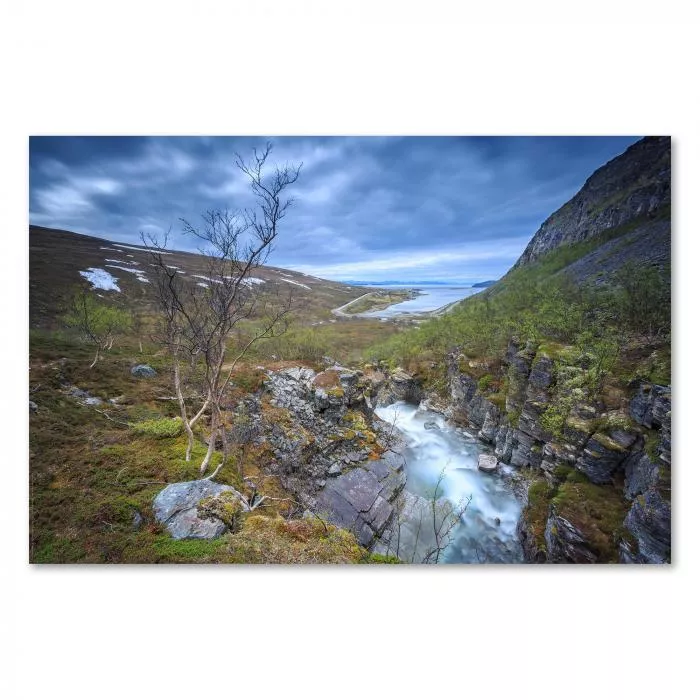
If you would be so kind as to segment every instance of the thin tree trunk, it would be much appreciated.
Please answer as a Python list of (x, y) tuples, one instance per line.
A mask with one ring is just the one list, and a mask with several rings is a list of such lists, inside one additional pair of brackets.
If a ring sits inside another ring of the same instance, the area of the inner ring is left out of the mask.
[(215, 404), (212, 408), (211, 419), (211, 428), (208, 449), (200, 467), (200, 475), (204, 474), (209, 466), (215, 447), (217, 433), (219, 428), (218, 421), (218, 413)]
[(94, 359), (91, 365), (90, 364), (90, 369), (92, 369), (97, 363), (99, 359), (99, 355), (100, 349), (98, 345)]
[(173, 367), (174, 383), (180, 409), (182, 421), (188, 438), (185, 460), (190, 462), (194, 441), (194, 437), (192, 429), (188, 420), (186, 406), (183, 394), (181, 388), (181, 383), (179, 365), (177, 358), (174, 358)]
[(198, 412), (189, 422), (189, 428), (193, 428), (194, 426), (202, 416), (209, 405), (210, 401), (210, 395), (208, 395), (207, 398)]
[(143, 350), (142, 341), (140, 337), (139, 340), (139, 350), (140, 354), (143, 354)]

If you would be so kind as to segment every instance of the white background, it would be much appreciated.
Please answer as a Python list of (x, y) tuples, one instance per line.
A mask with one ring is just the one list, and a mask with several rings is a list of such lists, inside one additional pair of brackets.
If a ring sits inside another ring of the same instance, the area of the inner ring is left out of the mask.
[[(698, 164), (698, 24), (681, 1), (493, 2), (269, 2), (44, 2), (4, 3), (0, 15), (2, 95), (0, 221), (3, 255), (0, 278), (3, 318), (1, 496), (2, 644), (0, 680), (8, 698), (199, 698), (248, 696), (302, 698), (444, 697), (607, 698), (697, 697), (696, 660), (698, 570), (695, 502), (700, 468), (695, 457), (693, 416), (697, 316)], [(213, 567), (30, 567), (27, 563), (27, 135), (32, 134), (671, 134), (674, 138), (674, 566), (666, 567), (279, 568)]]

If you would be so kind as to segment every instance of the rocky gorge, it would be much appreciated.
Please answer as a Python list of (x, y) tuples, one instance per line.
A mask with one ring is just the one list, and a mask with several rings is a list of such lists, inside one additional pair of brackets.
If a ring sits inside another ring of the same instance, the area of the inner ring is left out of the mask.
[[(503, 360), (506, 387), (499, 395), (484, 394), (463, 356), (456, 350), (448, 359), (448, 397), (423, 390), (419, 379), (400, 368), (390, 371), (373, 365), (356, 371), (334, 364), (319, 372), (302, 365), (269, 372), (264, 388), (237, 405), (233, 415), (256, 427), (247, 438), (272, 449), (268, 467), (307, 511), (353, 533), (362, 547), (388, 549), (396, 522), (404, 507), (415, 512), (427, 508), (425, 499), (405, 492), (406, 476), (402, 432), (377, 415), (374, 410), (398, 402), (424, 406), (443, 415), (450, 425), (468, 430), (483, 446), (483, 471), (514, 467), (508, 478), (523, 507), (516, 530), (526, 562), (543, 563), (623, 562), (628, 563), (664, 563), (670, 560), (671, 387), (641, 382), (631, 383), (628, 397), (618, 395), (607, 405), (581, 388), (587, 372), (587, 358), (566, 347), (525, 345), (513, 339)], [(193, 503), (179, 508), (168, 501), (163, 522), (177, 510), (187, 523), (187, 529), (170, 528), (173, 536), (218, 536), (226, 528), (219, 522), (207, 525), (193, 518)], [(555, 406), (566, 398), (566, 417), (559, 429), (552, 429), (546, 407)], [(156, 514), (165, 498), (161, 493), (156, 502)]]

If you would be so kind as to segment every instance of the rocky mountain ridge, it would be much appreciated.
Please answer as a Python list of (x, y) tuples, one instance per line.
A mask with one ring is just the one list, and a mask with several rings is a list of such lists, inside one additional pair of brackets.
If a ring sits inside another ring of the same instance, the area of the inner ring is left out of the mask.
[(654, 217), (671, 204), (671, 137), (645, 137), (628, 148), (624, 153), (605, 164), (591, 175), (578, 193), (545, 221), (535, 234), (514, 266), (516, 268), (535, 262), (551, 251), (562, 246), (575, 244), (590, 239), (607, 231), (621, 227), (637, 220), (641, 223), (646, 219)]

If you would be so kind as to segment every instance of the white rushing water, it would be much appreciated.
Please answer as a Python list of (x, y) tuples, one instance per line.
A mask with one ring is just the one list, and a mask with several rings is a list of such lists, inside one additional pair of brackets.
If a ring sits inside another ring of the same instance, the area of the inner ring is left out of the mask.
[[(467, 432), (449, 426), (441, 415), (403, 402), (398, 402), (376, 410), (377, 415), (400, 430), (407, 442), (405, 451), (407, 479), (406, 491), (430, 499), (441, 473), (445, 471), (439, 495), (447, 499), (456, 509), (469, 498), (469, 504), (460, 522), (451, 533), (453, 541), (440, 559), (445, 563), (509, 563), (523, 561), (522, 550), (517, 537), (516, 529), (521, 507), (504, 477), (510, 468), (502, 465), (497, 474), (486, 474), (477, 469), (478, 454), (487, 449)], [(407, 532), (412, 530), (410, 522)]]

